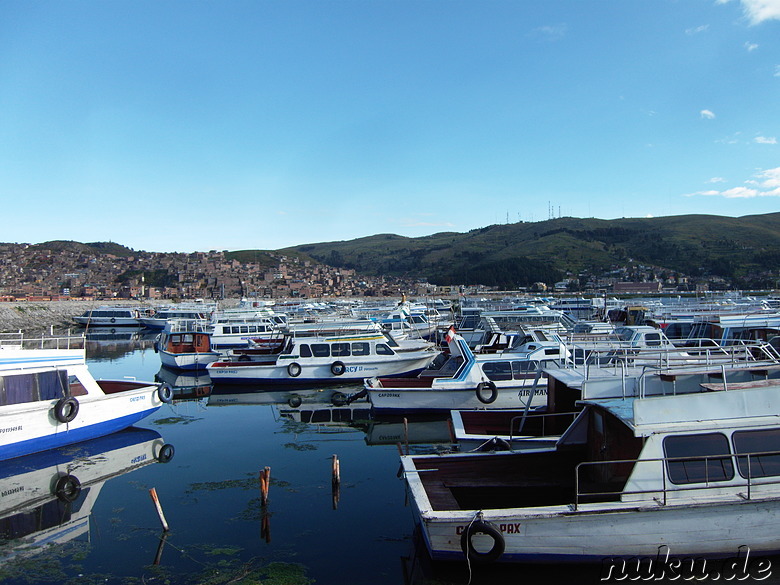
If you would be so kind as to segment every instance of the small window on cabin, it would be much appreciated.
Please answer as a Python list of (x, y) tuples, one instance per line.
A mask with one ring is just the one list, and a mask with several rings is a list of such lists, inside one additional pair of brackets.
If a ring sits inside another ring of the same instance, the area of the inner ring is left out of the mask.
[(193, 334), (189, 333), (182, 335), (182, 342), (185, 344), (191, 344), (194, 342), (194, 338)]
[(776, 476), (780, 476), (780, 428), (759, 430), (735, 431), (732, 436), (732, 440), (737, 458), (738, 473), (745, 478), (752, 478)]
[(312, 344), (311, 346), (313, 357), (330, 357), (330, 348), (329, 344)]
[(645, 335), (646, 342), (647, 347), (656, 347), (661, 345), (661, 337), (659, 333), (649, 333)]
[(334, 343), (331, 347), (331, 355), (334, 357), (346, 357), (350, 356), (350, 343)]
[(467, 316), (462, 320), (460, 324), (459, 329), (474, 329), (478, 326), (479, 322), (479, 316)]
[(728, 440), (726, 436), (720, 433), (707, 433), (705, 434), (670, 436), (666, 437), (663, 442), (668, 474), (672, 483), (677, 484), (706, 483), (732, 480), (734, 472)]
[(257, 333), (257, 326), (252, 325), (254, 326), (248, 326), (248, 332), (251, 333)]
[(231, 332), (231, 328), (228, 326), (223, 326), (222, 329), (222, 333), (225, 334), (230, 334)]
[(379, 355), (395, 355), (392, 349), (387, 345), (383, 343), (380, 343), (376, 345), (376, 354)]
[(30, 402), (37, 400), (36, 384), (35, 375), (31, 374), (23, 374), (21, 375), (7, 376), (3, 378), (3, 395), (1, 404), (6, 405), (18, 404)]
[(237, 326), (232, 326), (232, 332), (233, 334), (237, 334), (240, 333), (240, 328)]
[(558, 348), (545, 348), (544, 353), (546, 355), (559, 355), (560, 353), (560, 349)]
[(512, 362), (512, 367), (513, 377), (516, 379), (520, 379), (527, 378), (530, 373), (535, 375), (538, 367), (538, 361), (528, 361), (524, 360), (522, 361), (518, 361)]
[(300, 357), (312, 357), (312, 352), (310, 346), (307, 344), (301, 344), (299, 347), (299, 351)]
[(353, 356), (364, 356), (370, 354), (370, 345), (366, 342), (353, 342), (351, 346), (351, 351)]
[(482, 370), (489, 380), (494, 381), (504, 381), (512, 379), (512, 369), (511, 362), (507, 361), (503, 361), (501, 362), (487, 362), (482, 364)]
[(244, 325), (245, 326), (240, 326), (240, 333), (248, 333), (248, 326)]
[(67, 380), (69, 391), (71, 396), (82, 396), (87, 394), (87, 390), (77, 376), (73, 375), (70, 375)]

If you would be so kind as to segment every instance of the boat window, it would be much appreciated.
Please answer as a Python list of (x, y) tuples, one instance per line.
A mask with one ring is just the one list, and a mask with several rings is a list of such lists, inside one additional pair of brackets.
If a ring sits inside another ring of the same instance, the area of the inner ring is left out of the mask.
[(351, 351), (353, 356), (364, 356), (370, 354), (370, 345), (366, 342), (353, 342), (352, 344)]
[(734, 472), (728, 440), (726, 436), (720, 433), (708, 433), (704, 434), (671, 436), (666, 437), (663, 442), (665, 454), (667, 458), (667, 472), (672, 483), (677, 484), (705, 483), (731, 480), (734, 476)]
[(36, 374), (24, 374), (0, 377), (0, 406), (33, 402), (40, 400), (51, 400), (59, 398), (66, 394), (67, 382), (67, 372), (63, 371), (43, 372)]
[[(780, 428), (770, 429), (742, 431), (736, 431), (731, 435), (735, 453), (742, 456), (737, 457), (738, 471), (742, 477), (749, 478), (780, 476)], [(750, 457), (743, 456), (750, 453)]]
[(240, 326), (240, 333), (248, 333), (248, 326), (244, 325), (245, 326)]
[(350, 356), (350, 343), (334, 343), (331, 347), (331, 355), (334, 357), (341, 357)]
[(378, 343), (376, 346), (376, 354), (379, 355), (394, 355), (394, 353), (392, 349), (387, 345), (383, 343)]
[(534, 360), (530, 361), (525, 360), (519, 361), (512, 362), (512, 366), (513, 376), (516, 379), (522, 379), (526, 377), (530, 373), (535, 373), (538, 367), (538, 362)]
[(330, 357), (330, 348), (329, 344), (312, 344), (311, 346), (313, 357)]
[(487, 362), (482, 365), (482, 372), (492, 381), (503, 381), (512, 379), (512, 367), (510, 361), (503, 361), (501, 362)]
[(645, 337), (647, 347), (656, 347), (661, 345), (661, 338), (660, 333), (648, 333)]
[(71, 396), (81, 396), (89, 394), (86, 389), (78, 377), (74, 375), (70, 375), (68, 378), (68, 382), (69, 390)]
[(187, 333), (182, 335), (182, 342), (185, 344), (192, 344), (194, 341), (194, 335), (191, 333)]
[(232, 326), (231, 331), (233, 334), (237, 334), (240, 333), (240, 330), (238, 326)]
[(459, 326), (458, 329), (476, 329), (479, 324), (479, 316), (475, 316), (470, 316), (464, 317)]
[(312, 353), (310, 348), (308, 344), (300, 344), (299, 349), (300, 357), (311, 357)]

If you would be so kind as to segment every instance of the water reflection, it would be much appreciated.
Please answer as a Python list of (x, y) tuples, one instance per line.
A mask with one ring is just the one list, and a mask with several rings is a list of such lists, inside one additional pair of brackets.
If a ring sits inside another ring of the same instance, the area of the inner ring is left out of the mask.
[(209, 376), (206, 371), (187, 371), (175, 370), (162, 365), (155, 376), (155, 381), (167, 384), (172, 388), (175, 401), (192, 400), (200, 400), (210, 396), (212, 389), (212, 384)]
[(132, 427), (117, 433), (77, 444), (6, 461), (0, 473), (0, 565), (37, 554), (46, 545), (61, 545), (89, 533), (89, 518), (98, 496), (106, 481), (158, 461), (167, 462), (173, 457), (173, 448), (164, 442), (160, 434), (154, 431)]

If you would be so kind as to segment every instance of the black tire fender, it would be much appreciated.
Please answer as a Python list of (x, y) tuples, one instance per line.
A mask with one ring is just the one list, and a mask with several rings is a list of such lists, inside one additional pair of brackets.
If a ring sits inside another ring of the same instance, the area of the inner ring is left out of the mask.
[(54, 407), (54, 417), (61, 423), (69, 423), (75, 419), (79, 410), (79, 401), (74, 397), (73, 396), (60, 398)]
[[(498, 398), (498, 389), (493, 381), (489, 381), (487, 382), (480, 382), (475, 389), (477, 399), (484, 404), (491, 404)], [(485, 388), (491, 392), (487, 395), (485, 395)]]
[(296, 394), (291, 394), (288, 399), (287, 404), (292, 408), (296, 408), (300, 407), (302, 403), (302, 397)]
[(168, 463), (173, 459), (175, 452), (173, 445), (166, 443), (161, 446), (159, 451), (155, 457), (158, 462), (163, 463)]
[(289, 376), (294, 378), (299, 376), (301, 373), (301, 365), (296, 362), (291, 362), (287, 367), (287, 371)]
[(339, 407), (344, 406), (348, 404), (349, 400), (346, 394), (336, 391), (331, 397), (331, 403), (335, 406)]
[(346, 367), (344, 363), (340, 361), (336, 361), (330, 366), (331, 371), (334, 376), (340, 376), (344, 374), (346, 370)]
[(116, 319), (112, 317), (110, 320), (110, 321), (112, 324), (116, 322)]
[(167, 383), (163, 383), (158, 386), (157, 394), (160, 400), (164, 403), (171, 403), (173, 399), (173, 390), (171, 386)]
[(69, 503), (76, 501), (81, 493), (81, 483), (74, 475), (66, 474), (58, 478), (54, 488), (54, 493), (59, 501)]
[[(481, 563), (488, 563), (493, 562), (499, 559), (505, 550), (505, 542), (502, 534), (494, 525), (489, 522), (479, 519), (477, 519), (466, 526), (461, 537), (461, 548), (464, 554), (471, 561)], [(478, 533), (485, 534), (493, 539), (493, 546), (486, 552), (480, 552), (475, 549), (472, 540), (472, 536)]]

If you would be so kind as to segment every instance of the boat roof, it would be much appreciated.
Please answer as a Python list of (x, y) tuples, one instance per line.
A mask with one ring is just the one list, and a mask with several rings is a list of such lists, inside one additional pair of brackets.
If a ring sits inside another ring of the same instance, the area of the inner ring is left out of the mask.
[(702, 392), (697, 393), (646, 397), (632, 397), (596, 400), (581, 400), (580, 404), (608, 411), (633, 430), (634, 435), (638, 437), (667, 432), (721, 430), (731, 428), (774, 426), (780, 425), (780, 381), (765, 380), (759, 382), (734, 385), (712, 384), (702, 385)]

